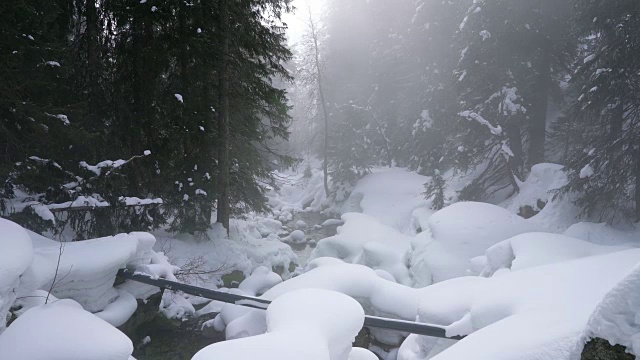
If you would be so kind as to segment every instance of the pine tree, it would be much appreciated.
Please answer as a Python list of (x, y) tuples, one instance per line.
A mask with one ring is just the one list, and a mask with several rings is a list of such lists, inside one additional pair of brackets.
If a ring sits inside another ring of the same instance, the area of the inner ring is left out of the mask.
[(637, 61), (640, 50), (640, 5), (635, 1), (618, 1), (603, 3), (595, 1), (574, 1), (576, 14), (575, 19), (576, 32), (584, 39), (584, 51), (577, 60), (576, 70), (572, 78), (573, 85), (578, 89), (579, 93), (563, 123), (567, 131), (578, 131), (583, 135), (569, 150), (568, 166), (570, 182), (561, 192), (578, 194), (576, 202), (583, 210), (583, 215), (592, 216), (602, 221), (615, 222), (622, 220), (640, 221), (640, 102), (636, 96), (640, 79), (640, 66)]
[[(473, 171), (473, 181), (461, 193), (461, 198), (474, 199), (486, 199), (503, 190), (518, 191), (518, 180), (522, 180), (531, 165), (544, 160), (544, 153), (548, 100), (551, 89), (554, 84), (553, 69), (562, 69), (567, 57), (566, 45), (563, 41), (567, 23), (561, 19), (566, 7), (566, 2), (536, 1), (507, 1), (495, 0), (475, 3), (470, 7), (460, 26), (461, 58), (456, 72), (461, 120), (456, 124), (448, 154), (454, 161), (456, 167), (466, 172)], [(525, 154), (528, 145), (529, 154)]]

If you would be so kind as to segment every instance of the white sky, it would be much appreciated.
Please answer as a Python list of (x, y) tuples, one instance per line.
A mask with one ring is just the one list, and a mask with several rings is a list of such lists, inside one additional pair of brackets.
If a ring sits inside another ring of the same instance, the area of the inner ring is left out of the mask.
[(325, 0), (293, 0), (292, 4), (297, 8), (296, 12), (293, 14), (287, 14), (283, 17), (283, 21), (288, 24), (288, 29), (287, 33), (289, 40), (289, 44), (292, 45), (298, 41), (306, 29), (308, 16), (307, 4), (310, 5), (315, 17), (319, 16)]

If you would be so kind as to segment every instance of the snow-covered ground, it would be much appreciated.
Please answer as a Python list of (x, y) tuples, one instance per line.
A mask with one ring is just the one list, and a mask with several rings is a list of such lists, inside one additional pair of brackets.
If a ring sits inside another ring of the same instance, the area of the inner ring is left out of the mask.
[[(603, 224), (580, 222), (576, 218), (578, 211), (568, 198), (554, 200), (549, 191), (565, 184), (566, 178), (558, 165), (550, 164), (536, 165), (528, 179), (520, 184), (521, 192), (497, 204), (465, 202), (455, 203), (438, 212), (428, 209), (429, 201), (422, 198), (424, 177), (399, 169), (377, 169), (358, 183), (350, 197), (338, 208), (345, 212), (337, 235), (319, 241), (302, 275), (275, 285), (261, 296), (272, 300), (304, 288), (320, 288), (346, 294), (357, 300), (368, 314), (420, 321), (445, 326), (449, 335), (468, 335), (463, 341), (439, 340), (413, 334), (405, 340), (403, 334), (377, 331), (371, 332), (376, 340), (391, 347), (401, 345), (399, 350), (387, 352), (386, 359), (416, 360), (421, 359), (572, 359), (590, 337), (597, 336), (627, 345), (633, 351), (635, 327), (624, 324), (633, 320), (632, 311), (612, 290), (614, 300), (602, 300), (640, 261), (640, 231), (632, 229), (615, 229)], [(232, 338), (258, 335), (268, 330), (267, 320), (261, 311), (225, 306), (212, 325)], [(596, 307), (606, 314), (596, 314), (602, 324), (612, 318), (609, 328), (624, 327), (624, 331), (596, 331), (598, 321), (589, 318)], [(518, 215), (523, 206), (530, 206), (537, 214), (527, 220)]]
[[(40, 338), (53, 337), (56, 343), (30, 349), (29, 359), (74, 358), (66, 352), (75, 332), (52, 335), (49, 323), (68, 317), (81, 326), (95, 326), (107, 340), (81, 352), (80, 358), (128, 359), (132, 346), (113, 326), (121, 325), (136, 309), (136, 301), (154, 292), (152, 288), (128, 282), (113, 288), (116, 269), (126, 267), (157, 276), (207, 286), (238, 286), (219, 290), (273, 300), (267, 312), (179, 294), (164, 293), (160, 309), (169, 319), (220, 313), (203, 326), (225, 332), (228, 341), (204, 348), (194, 359), (241, 359), (245, 358), (290, 359), (376, 359), (367, 349), (350, 348), (366, 314), (423, 322), (443, 326), (449, 335), (466, 335), (465, 339), (457, 341), (372, 329), (373, 349), (387, 360), (460, 359), (521, 359), (526, 360), (577, 359), (585, 343), (595, 336), (626, 346), (628, 351), (640, 355), (640, 321), (637, 315), (640, 229), (616, 227), (576, 220), (578, 211), (568, 198), (554, 199), (550, 192), (567, 182), (560, 165), (536, 164), (518, 194), (495, 203), (458, 202), (435, 212), (423, 195), (426, 177), (398, 168), (378, 168), (358, 182), (349, 197), (342, 204), (329, 204), (324, 194), (322, 172), (314, 170), (309, 178), (292, 172), (278, 174), (282, 182), (281, 191), (268, 194), (273, 214), (250, 214), (232, 221), (230, 238), (217, 226), (199, 239), (189, 235), (135, 233), (62, 245), (27, 231), (8, 221), (0, 219), (0, 238), (8, 251), (0, 252), (0, 315), (4, 316), (12, 305), (18, 318), (0, 336), (0, 360), (30, 338), (29, 327), (37, 327)], [(306, 235), (316, 229), (339, 226), (336, 235), (319, 240), (306, 262), (298, 258), (291, 248), (315, 240)], [(526, 205), (535, 215), (527, 219), (517, 215)], [(455, 188), (449, 188), (445, 198), (455, 200)], [(322, 212), (322, 217), (301, 218)]]

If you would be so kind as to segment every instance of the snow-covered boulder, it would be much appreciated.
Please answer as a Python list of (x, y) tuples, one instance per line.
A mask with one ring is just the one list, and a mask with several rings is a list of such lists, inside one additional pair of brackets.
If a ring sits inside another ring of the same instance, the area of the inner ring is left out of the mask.
[(411, 237), (401, 233), (392, 227), (383, 224), (371, 216), (358, 213), (348, 213), (341, 216), (345, 223), (338, 230), (338, 234), (334, 236), (320, 240), (310, 256), (309, 262), (322, 257), (334, 257), (348, 263), (361, 264), (374, 269), (381, 269), (391, 274), (397, 282), (407, 285), (412, 285), (412, 280), (405, 262), (405, 255), (410, 248)]
[(483, 254), (490, 247), (501, 241), (522, 233), (534, 231), (535, 227), (524, 219), (500, 207), (486, 203), (472, 202), (460, 202), (451, 205), (431, 215), (427, 221), (429, 229), (417, 235), (412, 242), (413, 251), (410, 257), (411, 265), (411, 271), (417, 286), (423, 286), (472, 273), (470, 260)]
[(20, 278), (32, 263), (33, 255), (32, 241), (27, 232), (20, 226), (6, 219), (0, 218), (0, 244), (2, 247), (0, 251), (0, 334), (5, 328), (5, 319), (10, 308), (16, 297), (16, 291), (21, 282)]
[(295, 244), (300, 244), (305, 242), (306, 238), (306, 237), (305, 233), (301, 230), (294, 230), (288, 236), (283, 239), (286, 243), (287, 242)]
[(584, 331), (573, 353), (572, 359), (580, 359), (585, 343), (594, 338), (601, 338), (614, 345), (621, 345), (625, 347), (626, 351), (638, 357), (640, 353), (640, 264), (632, 269), (629, 273), (604, 296), (591, 315)]
[(262, 266), (255, 269), (250, 276), (240, 283), (238, 289), (251, 296), (257, 296), (262, 294), (276, 285), (282, 282), (282, 278), (277, 274), (266, 267)]
[(24, 360), (128, 360), (133, 350), (133, 345), (128, 337), (105, 321), (84, 310), (81, 305), (71, 299), (64, 299), (51, 303), (35, 307), (27, 311), (10, 325), (0, 336), (0, 359), (5, 360), (19, 359)]
[(267, 334), (218, 343), (208, 346), (197, 353), (192, 360), (214, 360), (259, 359), (274, 360), (287, 359), (330, 360), (371, 359), (370, 355), (363, 357), (364, 350), (360, 350), (350, 357), (352, 343), (364, 322), (364, 311), (356, 301), (345, 295), (321, 289), (306, 289), (291, 292), (274, 300), (266, 312)]

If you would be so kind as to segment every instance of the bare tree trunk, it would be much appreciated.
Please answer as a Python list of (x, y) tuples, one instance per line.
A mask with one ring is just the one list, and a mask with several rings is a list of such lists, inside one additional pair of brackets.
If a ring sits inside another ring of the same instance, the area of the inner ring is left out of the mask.
[(217, 222), (221, 223), (229, 234), (230, 204), (230, 171), (229, 148), (229, 138), (230, 134), (229, 123), (229, 97), (228, 68), (229, 36), (229, 13), (227, 0), (221, 0), (219, 4), (220, 28), (223, 37), (222, 46), (222, 57), (219, 72), (219, 107), (217, 110), (218, 140), (218, 182)]
[(324, 136), (323, 159), (324, 191), (327, 197), (329, 196), (328, 177), (328, 149), (329, 127), (329, 123), (322, 83), (322, 72), (319, 58), (318, 33), (311, 12), (310, 6), (308, 6), (309, 24), (314, 45), (316, 76), (317, 83), (324, 119)]
[(638, 149), (635, 158), (635, 163), (636, 167), (635, 172), (635, 192), (634, 196), (635, 204), (635, 219), (637, 222), (640, 221), (640, 144), (638, 144)]

